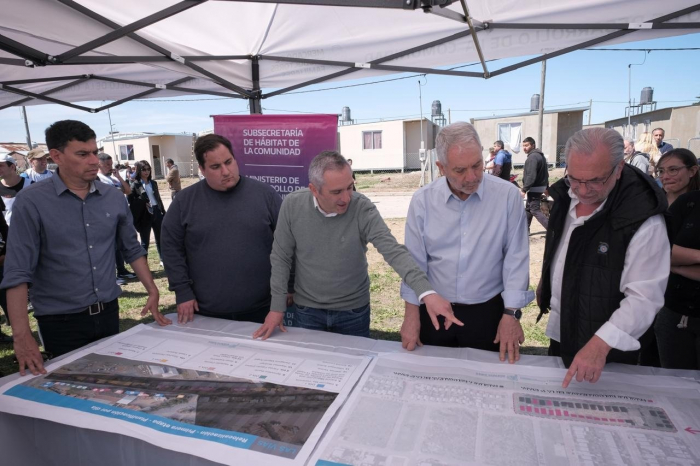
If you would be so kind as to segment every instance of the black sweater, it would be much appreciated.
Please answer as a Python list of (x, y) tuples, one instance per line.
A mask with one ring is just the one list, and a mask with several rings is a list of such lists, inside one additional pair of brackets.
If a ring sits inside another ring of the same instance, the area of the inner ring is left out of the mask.
[(247, 313), (270, 308), (270, 279), (271, 271), (270, 256), (278, 215), (282, 200), (278, 193), (270, 186), (253, 179), (242, 177), (234, 189), (226, 192), (215, 191), (203, 180), (180, 191), (173, 201), (163, 221), (161, 235), (161, 247), (163, 259), (171, 290), (175, 292), (177, 304), (196, 299), (201, 311), (224, 314)]

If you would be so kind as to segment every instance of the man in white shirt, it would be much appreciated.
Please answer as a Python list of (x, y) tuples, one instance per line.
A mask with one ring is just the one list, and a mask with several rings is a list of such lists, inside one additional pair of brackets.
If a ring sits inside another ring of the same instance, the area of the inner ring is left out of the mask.
[(574, 377), (579, 382), (585, 380), (595, 384), (607, 362), (637, 363), (640, 337), (650, 328), (656, 314), (664, 303), (664, 294), (670, 269), (670, 246), (663, 215), (667, 208), (665, 195), (651, 178), (625, 164), (623, 139), (616, 131), (603, 128), (592, 128), (579, 131), (567, 141), (565, 152), (568, 175), (550, 187), (549, 193), (554, 199), (546, 241), (542, 275), (538, 291), (538, 303), (543, 314), (551, 309), (546, 334), (551, 338), (549, 355), (560, 356), (569, 369), (562, 385), (565, 389)]
[(2, 200), (4, 204), (4, 208), (3, 215), (9, 228), (11, 222), (12, 208), (17, 194), (23, 189), (29, 186), (32, 182), (30, 179), (21, 177), (17, 172), (16, 160), (11, 156), (7, 154), (0, 155), (0, 182), (4, 188), (3, 193)]
[(27, 169), (22, 175), (23, 178), (27, 178), (32, 182), (37, 182), (50, 177), (53, 176), (53, 172), (47, 169), (47, 162), (48, 154), (39, 148), (35, 148), (27, 153), (27, 159), (31, 165), (31, 168)]
[(462, 327), (446, 325), (446, 330), (436, 331), (414, 292), (403, 283), (401, 289), (406, 311), (401, 333), (403, 346), (410, 350), (421, 344), (457, 347), (468, 347), (500, 352), (500, 360), (504, 360), (507, 351), (510, 364), (519, 359), (519, 346), (525, 340), (520, 321), (521, 309), (534, 299), (534, 293), (529, 290), (529, 253), (527, 221), (519, 190), (513, 184), (493, 176), (484, 176), (481, 141), (473, 126), (464, 122), (457, 122), (442, 129), (436, 139), (437, 165), (444, 176), (417, 191), (412, 198), (406, 223), (405, 244), (418, 265), (426, 274), (435, 291), (451, 302), (455, 317), (466, 324)]

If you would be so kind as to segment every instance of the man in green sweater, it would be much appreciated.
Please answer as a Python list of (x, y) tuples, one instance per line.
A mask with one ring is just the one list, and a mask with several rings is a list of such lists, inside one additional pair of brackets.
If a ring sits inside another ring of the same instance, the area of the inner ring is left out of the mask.
[(352, 171), (346, 159), (336, 152), (324, 151), (313, 160), (309, 169), (309, 188), (289, 194), (283, 201), (275, 231), (271, 259), (272, 266), (271, 285), (272, 296), (270, 310), (263, 325), (252, 335), (266, 340), (277, 328), (286, 331), (282, 323), (286, 304), (288, 279), (293, 261), (295, 265), (295, 302), (297, 307), (294, 320), (294, 326), (343, 334), (368, 337), (370, 318), (370, 285), (366, 255), (368, 243), (372, 243), (388, 263), (413, 290), (426, 307), (435, 328), (439, 329), (437, 315), (445, 316), (445, 329), (453, 324), (464, 325), (454, 317), (450, 303), (434, 292), (425, 274), (417, 265), (405, 247), (396, 241), (374, 205), (367, 197), (353, 190)]

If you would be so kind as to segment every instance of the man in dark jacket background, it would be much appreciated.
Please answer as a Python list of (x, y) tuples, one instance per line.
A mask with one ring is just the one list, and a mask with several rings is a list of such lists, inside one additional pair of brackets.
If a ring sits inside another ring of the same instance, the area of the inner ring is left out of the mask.
[(531, 137), (526, 137), (523, 142), (523, 149), (527, 155), (524, 167), (522, 192), (526, 198), (526, 211), (528, 227), (529, 231), (533, 216), (539, 221), (546, 230), (548, 226), (548, 219), (541, 210), (541, 198), (543, 193), (547, 190), (549, 177), (547, 161), (541, 150), (536, 148), (536, 141)]

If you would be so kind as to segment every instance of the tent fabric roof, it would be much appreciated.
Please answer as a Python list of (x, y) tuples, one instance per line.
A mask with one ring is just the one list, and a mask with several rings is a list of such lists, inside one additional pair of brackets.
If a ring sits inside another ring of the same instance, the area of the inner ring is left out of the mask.
[[(370, 8), (302, 4), (304, 0), (273, 3), (269, 1), (129, 0), (108, 3), (101, 0), (4, 0), (0, 20), (0, 107), (52, 103), (51, 98), (70, 103), (168, 97), (193, 92), (244, 98), (266, 97), (317, 81), (335, 81), (368, 77), (404, 71), (450, 73), (445, 67), (480, 61), (480, 52), (485, 60), (536, 55), (532, 62), (566, 51), (593, 45), (608, 45), (700, 31), (700, 5), (690, 0), (541, 0), (532, 3), (515, 0), (467, 0), (470, 25), (459, 1), (445, 8), (432, 7), (433, 14), (425, 14), (422, 9)], [(490, 77), (511, 70), (489, 70), (479, 66), (450, 72), (461, 76)], [(396, 0), (365, 0), (356, 4), (389, 4)], [(414, 0), (414, 4), (442, 3), (446, 0)], [(54, 81), (16, 82), (49, 79)], [(41, 100), (36, 94), (47, 93)]]

